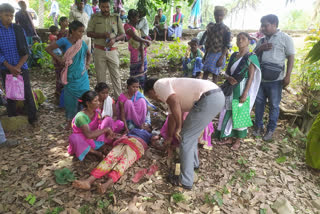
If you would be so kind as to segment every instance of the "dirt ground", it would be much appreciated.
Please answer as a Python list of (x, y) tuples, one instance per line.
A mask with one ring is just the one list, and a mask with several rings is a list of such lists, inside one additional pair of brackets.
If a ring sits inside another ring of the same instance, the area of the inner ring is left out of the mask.
[[(49, 99), (42, 105), (39, 111), (39, 121), (34, 128), (29, 126), (21, 130), (7, 133), (8, 137), (19, 141), (20, 145), (14, 148), (0, 148), (0, 213), (74, 213), (160, 213), (201, 213), (264, 214), (279, 213), (284, 214), (299, 213), (319, 213), (320, 180), (319, 172), (306, 168), (304, 154), (306, 137), (296, 129), (291, 128), (287, 120), (280, 120), (274, 141), (269, 143), (253, 138), (250, 134), (244, 141), (238, 151), (233, 151), (227, 146), (218, 146), (214, 140), (212, 151), (199, 148), (200, 166), (196, 173), (198, 178), (191, 191), (186, 191), (180, 188), (171, 186), (166, 180), (168, 173), (168, 168), (165, 154), (152, 148), (136, 163), (132, 166), (107, 194), (99, 195), (94, 184), (91, 191), (82, 191), (74, 189), (71, 184), (61, 185), (56, 183), (54, 173), (57, 169), (68, 168), (75, 174), (76, 178), (86, 178), (92, 169), (97, 165), (98, 161), (88, 160), (81, 162), (67, 153), (68, 137), (70, 132), (64, 130), (64, 111), (54, 104), (54, 86), (55, 77), (53, 71), (33, 70), (31, 74), (32, 86), (43, 90)], [(166, 59), (162, 57), (150, 71), (149, 76), (165, 77), (182, 75), (178, 68), (170, 68)], [(155, 174), (149, 177), (145, 177), (136, 184), (131, 181), (137, 171), (147, 168), (154, 164), (160, 168)], [(123, 84), (128, 76), (127, 60), (122, 60), (121, 67)], [(121, 58), (128, 58), (127, 44), (121, 44), (120, 48)], [(291, 102), (295, 95), (285, 92), (283, 105)], [(151, 58), (160, 46), (158, 42), (148, 52)], [(157, 117), (153, 114), (155, 123), (163, 123), (163, 117)], [(90, 75), (91, 86), (95, 86), (95, 77)], [(166, 52), (167, 48), (162, 48), (161, 52)], [(157, 114), (162, 115), (162, 111)]]

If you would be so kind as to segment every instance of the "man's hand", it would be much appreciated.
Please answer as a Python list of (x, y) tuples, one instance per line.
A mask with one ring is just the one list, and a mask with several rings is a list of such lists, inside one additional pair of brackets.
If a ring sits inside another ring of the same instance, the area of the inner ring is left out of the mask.
[(286, 76), (283, 80), (283, 88), (286, 88), (290, 83), (290, 76)]
[(22, 72), (21, 73), (21, 68), (20, 68), (16, 66), (8, 65), (7, 67), (11, 74), (16, 77), (17, 76), (21, 74)]
[(237, 80), (234, 78), (230, 76), (228, 76), (227, 79), (230, 84), (233, 85), (237, 84)]
[(103, 35), (105, 39), (106, 39), (110, 38), (110, 33), (106, 32), (103, 34)]
[(175, 137), (180, 143), (182, 139), (182, 138), (180, 134), (181, 130), (180, 128), (177, 128), (175, 132)]
[(222, 55), (218, 58), (220, 59), (216, 62), (216, 66), (218, 67), (221, 67), (223, 65), (224, 55)]
[(116, 42), (115, 38), (111, 38), (113, 39), (110, 39), (109, 43), (108, 41), (107, 47), (112, 48), (112, 47), (115, 43)]
[(258, 49), (259, 49), (259, 52), (266, 51), (268, 51), (272, 49), (272, 43), (266, 43), (262, 44)]

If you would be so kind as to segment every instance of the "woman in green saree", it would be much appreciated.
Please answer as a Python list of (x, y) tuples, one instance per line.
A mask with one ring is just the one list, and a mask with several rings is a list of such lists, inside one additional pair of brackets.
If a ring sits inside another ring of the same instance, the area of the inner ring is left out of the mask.
[[(237, 35), (237, 45), (239, 48), (239, 52), (232, 53), (226, 72), (226, 82), (221, 87), (225, 94), (226, 98), (224, 109), (221, 111), (217, 130), (215, 133), (215, 137), (219, 139), (226, 139), (218, 144), (233, 144), (232, 149), (237, 150), (240, 146), (240, 141), (247, 136), (247, 125), (242, 126), (251, 122), (250, 113), (256, 98), (261, 80), (261, 74), (259, 62), (257, 56), (254, 54), (249, 52), (250, 37), (248, 33), (242, 32)], [(232, 109), (236, 109), (242, 106), (248, 106), (245, 108), (241, 108), (248, 112), (241, 115), (240, 119), (248, 122), (246, 123), (240, 121), (241, 127), (234, 128), (234, 124), (238, 123), (238, 118), (233, 117), (235, 114)], [(232, 106), (233, 104), (237, 106)]]

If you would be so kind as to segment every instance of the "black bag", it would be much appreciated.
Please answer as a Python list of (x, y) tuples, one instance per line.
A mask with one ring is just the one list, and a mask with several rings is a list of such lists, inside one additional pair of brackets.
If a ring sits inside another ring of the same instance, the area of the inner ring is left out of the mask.
[[(265, 80), (272, 81), (277, 80), (281, 73), (282, 72), (283, 72), (285, 67), (284, 65), (280, 65), (275, 63), (267, 62), (262, 62), (262, 58), (263, 52), (262, 52), (259, 57), (261, 71), (262, 75), (262, 79)], [(265, 42), (266, 38), (262, 38), (262, 44)]]
[(265, 80), (273, 81), (277, 79), (284, 70), (284, 66), (282, 65), (283, 66), (274, 63), (268, 62), (262, 62), (261, 65), (262, 79)]

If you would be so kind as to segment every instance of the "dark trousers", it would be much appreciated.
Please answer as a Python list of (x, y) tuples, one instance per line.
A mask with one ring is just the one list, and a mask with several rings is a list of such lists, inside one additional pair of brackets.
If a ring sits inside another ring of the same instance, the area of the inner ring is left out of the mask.
[[(29, 71), (27, 70), (22, 69), (22, 76), (24, 81), (25, 99), (24, 103), (24, 107), (27, 113), (29, 123), (32, 123), (36, 121), (36, 108), (33, 97), (30, 82), (29, 75)], [(11, 117), (17, 116), (16, 109), (16, 102), (17, 101), (8, 99), (7, 101), (8, 103), (7, 108), (8, 116)], [(1, 70), (1, 75), (4, 87), (5, 89), (5, 85), (6, 75), (8, 74), (12, 74), (7, 70)]]

